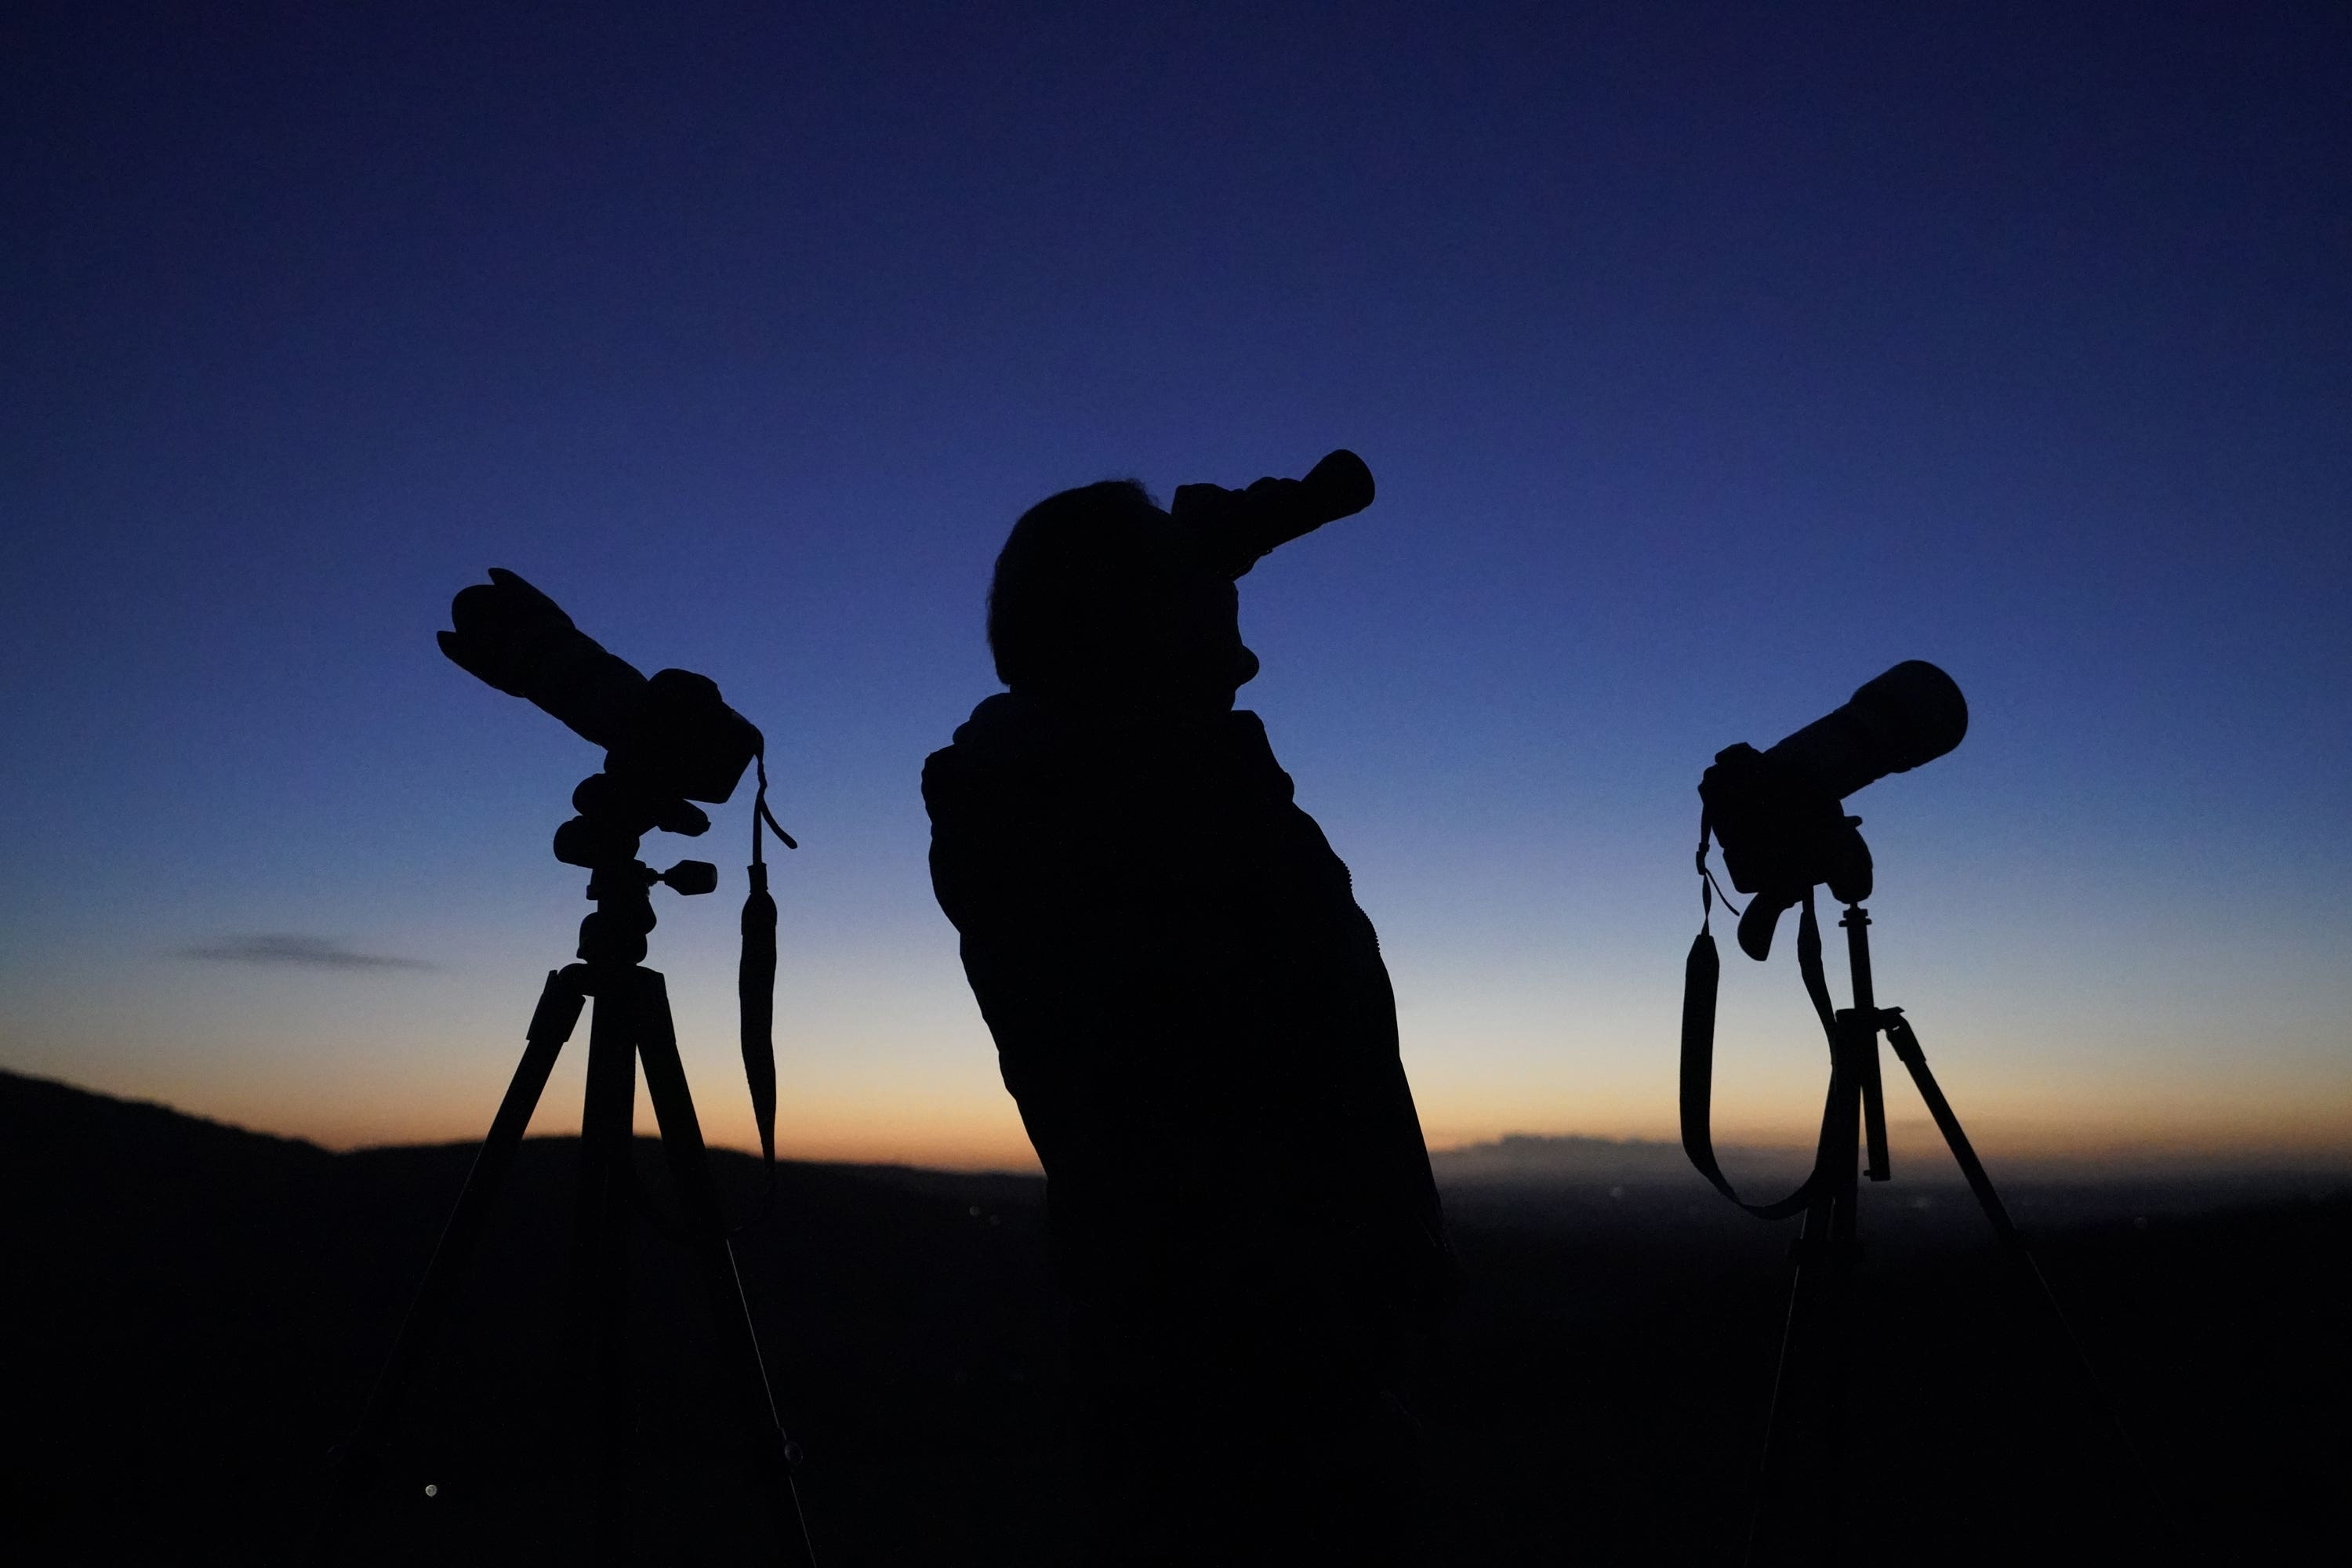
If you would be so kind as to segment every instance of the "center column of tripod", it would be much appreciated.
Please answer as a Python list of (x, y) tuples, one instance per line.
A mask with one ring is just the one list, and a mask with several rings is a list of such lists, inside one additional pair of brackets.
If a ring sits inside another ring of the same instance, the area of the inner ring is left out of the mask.
[(1867, 932), (1871, 922), (1867, 910), (1859, 903), (1850, 905), (1839, 922), (1848, 936), (1849, 965), (1853, 994), (1851, 1016), (1841, 1020), (1852, 1046), (1849, 1067), (1859, 1090), (1869, 1179), (1881, 1183), (1890, 1178), (1890, 1169), (1877, 1040), (1882, 1023), (1876, 1007)]
[[(1835, 1138), (1823, 1140), (1824, 1153), (1833, 1153), (1834, 1164), (1824, 1171), (1833, 1197), (1826, 1269), (1829, 1284), (1822, 1420), (1829, 1461), (1843, 1472), (1848, 1464), (1852, 1439), (1851, 1380), (1853, 1331), (1861, 1318), (1854, 1298), (1855, 1272), (1861, 1255), (1858, 1229), (1860, 1174), (1883, 1182), (1889, 1175), (1877, 1043), (1878, 1021), (1867, 934), (1871, 921), (1866, 910), (1858, 902), (1848, 906), (1839, 923), (1846, 932), (1853, 1005), (1835, 1015)], [(1842, 1507), (1832, 1510), (1832, 1536), (1826, 1561), (1843, 1561), (1846, 1523)], [(1858, 1173), (1855, 1148), (1858, 1132), (1867, 1163)]]
[(635, 859), (599, 866), (593, 872), (587, 893), (598, 907), (582, 921), (579, 954), (588, 973), (583, 988), (593, 998), (572, 1254), (572, 1330), (583, 1372), (583, 1426), (590, 1435), (586, 1479), (592, 1489), (593, 1561), (617, 1563), (631, 1562), (634, 1402), (627, 1345), (638, 996), (648, 935), (656, 921), (649, 897), (653, 873)]

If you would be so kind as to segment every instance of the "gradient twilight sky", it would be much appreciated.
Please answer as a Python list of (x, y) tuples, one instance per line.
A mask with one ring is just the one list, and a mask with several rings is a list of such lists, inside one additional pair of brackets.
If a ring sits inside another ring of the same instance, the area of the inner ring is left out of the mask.
[[(450, 595), (495, 563), (522, 572), (625, 658), (705, 670), (769, 736), (778, 811), (804, 844), (785, 867), (778, 1047), (786, 1153), (1001, 1166), (1030, 1159), (928, 880), (919, 763), (994, 685), (981, 630), (987, 571), (1013, 518), (1048, 491), (1108, 476), (1240, 484), (1352, 446), (1381, 478), (1377, 506), (1273, 556), (1242, 584), (1256, 710), (1381, 929), (1432, 1145), (1522, 1131), (1670, 1136), (1698, 772), (1722, 744), (1771, 742), (1908, 656), (1950, 669), (1974, 713), (1958, 752), (1853, 798), (1876, 854), (1879, 994), (1908, 1008), (1961, 1114), (1987, 1148), (2352, 1150), (2352, 14), (2340, 5), (446, 5), (13, 7), (0, 57), (0, 380), (1, 1065), (334, 1144), (480, 1135), (512, 1066), (542, 972), (570, 957), (583, 878), (546, 851), (592, 748), (438, 655)], [(747, 793), (707, 848), (656, 838), (648, 858), (719, 859), (719, 897), (664, 903), (656, 937), (707, 1127), (739, 1146), (752, 1134), (730, 1031)], [(1822, 1048), (1786, 952), (1760, 970), (1727, 945), (1718, 1135), (1796, 1142), (1817, 1115)], [(578, 1044), (536, 1125), (577, 1126)]]

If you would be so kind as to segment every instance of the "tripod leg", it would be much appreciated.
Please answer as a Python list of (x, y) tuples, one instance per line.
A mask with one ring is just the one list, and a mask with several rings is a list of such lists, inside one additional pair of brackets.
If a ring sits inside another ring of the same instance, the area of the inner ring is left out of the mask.
[(1875, 1050), (1875, 1032), (1864, 1033), (1849, 1011), (1837, 1015), (1836, 1054), (1814, 1161), (1815, 1193), (1794, 1251), (1794, 1269), (1746, 1560), (1750, 1568), (1770, 1565), (1836, 1563), (1843, 1550), (1845, 1433), (1845, 1377), (1858, 1188), (1856, 1146), (1864, 1086), (1857, 1053)]
[(373, 1476), (383, 1436), (415, 1368), (440, 1323), (562, 1048), (574, 1028), (584, 1000), (576, 970), (550, 971), (527, 1034), (528, 1043), (359, 1423), (339, 1457), (333, 1497), (309, 1553), (313, 1562), (324, 1562), (332, 1552), (357, 1497)]
[(782, 1427), (725, 1226), (698, 1123), (678, 1054), (664, 978), (656, 972), (642, 969), (637, 1032), (649, 1097), (656, 1110), (665, 1153), (693, 1240), (715, 1319), (755, 1444), (750, 1456), (752, 1487), (770, 1514), (783, 1562), (796, 1568), (814, 1568), (814, 1557), (791, 1474), (793, 1449)]
[(631, 1561), (632, 1397), (626, 1338), (628, 1297), (633, 1131), (636, 1074), (635, 1026), (639, 984), (634, 968), (598, 964), (590, 973), (596, 1002), (592, 1016), (572, 1265), (573, 1344), (588, 1373), (579, 1384), (586, 1403), (582, 1426), (591, 1447), (585, 1472), (592, 1494), (589, 1512), (596, 1535), (590, 1556), (598, 1563), (625, 1563)]
[(1882, 1018), (1891, 1047), (1905, 1064), (1969, 1184), (2002, 1244), (2047, 1310), (2091, 1404), (2107, 1422), (2125, 1453), (2137, 1462), (2137, 1453), (2105, 1388), (2039, 1266), (2009, 1215), (1956, 1115), (1929, 1068), (1915, 1033), (1899, 1009), (1886, 1009)]

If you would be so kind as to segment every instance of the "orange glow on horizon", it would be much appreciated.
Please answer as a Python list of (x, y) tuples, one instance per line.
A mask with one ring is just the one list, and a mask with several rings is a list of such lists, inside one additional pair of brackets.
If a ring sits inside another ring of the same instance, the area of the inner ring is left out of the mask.
[[(2352, 1167), (2352, 1108), (2210, 1107), (2205, 1113), (2070, 1118), (2053, 1114), (1962, 1116), (1971, 1142), (1985, 1159), (2098, 1166), (2155, 1162), (2305, 1163), (2326, 1168)], [(785, 1118), (777, 1130), (779, 1157), (821, 1163), (909, 1165), (950, 1171), (1035, 1173), (1040, 1166), (1009, 1101), (1002, 1108), (976, 1108), (965, 1114), (844, 1113)], [(404, 1143), (471, 1142), (484, 1136), (493, 1104), (467, 1110), (394, 1118), (378, 1111), (295, 1119), (219, 1117), (260, 1131), (305, 1139), (333, 1150)], [(1507, 1113), (1424, 1122), (1429, 1148), (1438, 1152), (1524, 1135), (1677, 1143), (1680, 1131), (1669, 1115), (1549, 1124)], [(1780, 1117), (1744, 1116), (1718, 1110), (1713, 1132), (1718, 1147), (1801, 1155), (1812, 1143), (1813, 1129)], [(1890, 1115), (1890, 1144), (1912, 1169), (1948, 1167), (1951, 1160), (1931, 1120), (1917, 1113)], [(747, 1120), (706, 1121), (706, 1136), (713, 1146), (756, 1153), (757, 1139)], [(567, 1115), (545, 1112), (532, 1124), (531, 1136), (563, 1136), (578, 1131), (576, 1106)], [(637, 1131), (647, 1136), (656, 1130), (641, 1100)]]
[[(2273, 1087), (2230, 1095), (2148, 1089), (2134, 1097), (1996, 1093), (1958, 1110), (1970, 1140), (1991, 1165), (2009, 1161), (2096, 1167), (2172, 1163), (2352, 1168), (2352, 1103), (2326, 1094), (2296, 1098)], [(476, 1142), (485, 1135), (505, 1083), (481, 1073), (460, 1081), (294, 1084), (282, 1082), (81, 1083), (78, 1086), (335, 1150), (401, 1144)], [(951, 1171), (1036, 1172), (1038, 1164), (1010, 1097), (910, 1088), (887, 1096), (843, 1089), (784, 1102), (776, 1132), (780, 1157), (815, 1162), (913, 1165)], [(1433, 1152), (1494, 1142), (1513, 1135), (1679, 1142), (1675, 1108), (1662, 1094), (1522, 1093), (1505, 1100), (1436, 1087), (1421, 1096), (1423, 1131)], [(1716, 1105), (1713, 1132), (1718, 1148), (1801, 1157), (1813, 1142), (1819, 1107), (1793, 1096), (1766, 1103), (1732, 1096)], [(1888, 1083), (1891, 1142), (1911, 1169), (1948, 1170), (1951, 1158), (1906, 1083)], [(706, 1141), (717, 1147), (756, 1152), (757, 1134), (738, 1087), (698, 1107)], [(530, 1127), (531, 1136), (571, 1135), (579, 1128), (578, 1088), (558, 1074)], [(637, 1131), (655, 1133), (649, 1105), (639, 1096)]]

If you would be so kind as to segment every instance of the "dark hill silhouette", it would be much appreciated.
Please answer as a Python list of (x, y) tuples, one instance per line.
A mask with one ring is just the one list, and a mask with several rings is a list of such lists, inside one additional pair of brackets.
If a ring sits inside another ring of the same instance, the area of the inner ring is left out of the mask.
[[(12, 1363), (1, 1533), (34, 1549), (12, 1561), (267, 1562), (282, 1557), (320, 1497), (321, 1460), (356, 1415), (475, 1152), (473, 1144), (330, 1152), (15, 1074), (0, 1073), (0, 1161), (8, 1203), (5, 1310)], [(787, 1422), (815, 1456), (807, 1475), (833, 1531), (866, 1542), (826, 1561), (952, 1561), (955, 1539), (1050, 1540), (1061, 1510), (1058, 1308), (1045, 1276), (1041, 1182), (1029, 1178), (782, 1162), (776, 1221), (739, 1246)], [(562, 1288), (576, 1139), (529, 1139), (398, 1451), (415, 1494), (363, 1518), (346, 1562), (487, 1561), (510, 1547), (530, 1563), (569, 1546)], [(688, 1542), (722, 1552), (749, 1525), (703, 1410), (715, 1373), (705, 1304), (684, 1248), (641, 1224), (635, 1268), (641, 1390), (653, 1516), (678, 1523)], [(756, 1157), (712, 1151), (731, 1214), (756, 1212), (763, 1181)], [(668, 1196), (656, 1145), (637, 1141), (647, 1209)]]
[[(0, 1172), (7, 1195), (0, 1294), (9, 1350), (0, 1554), (12, 1563), (271, 1562), (318, 1502), (321, 1452), (352, 1420), (474, 1152), (469, 1144), (338, 1153), (0, 1072)], [(1433, 1441), (1439, 1563), (1736, 1563), (1785, 1290), (1788, 1227), (1748, 1221), (1696, 1183), (1473, 1183), (1448, 1196), (1469, 1285), (1425, 1412)], [(744, 1238), (743, 1264), (790, 1426), (809, 1450), (801, 1489), (824, 1563), (1068, 1563), (1076, 1478), (1037, 1181), (880, 1168), (783, 1163), (775, 1223)], [(2164, 1500), (2159, 1538), (2196, 1562), (2320, 1559), (2347, 1460), (2352, 1212), (2339, 1182), (2246, 1189), (2181, 1184), (2021, 1186), (2008, 1194), (2116, 1392)], [(1871, 1212), (1861, 1350), (1863, 1537), (1886, 1563), (2102, 1559), (2103, 1523), (2120, 1508), (2095, 1427), (2042, 1372), (2037, 1321), (2015, 1309), (1966, 1194), (1899, 1177)], [(572, 1141), (529, 1141), (483, 1261), (397, 1447), (401, 1485), (354, 1531), (352, 1562), (551, 1562), (575, 1546), (561, 1384), (561, 1289)], [(681, 1248), (641, 1225), (636, 1268), (646, 1516), (673, 1525), (680, 1560), (731, 1562), (750, 1516), (704, 1413), (713, 1376), (704, 1305)], [(732, 1213), (757, 1207), (758, 1162), (713, 1154)], [(667, 1196), (657, 1153), (640, 1146), (649, 1205)]]

